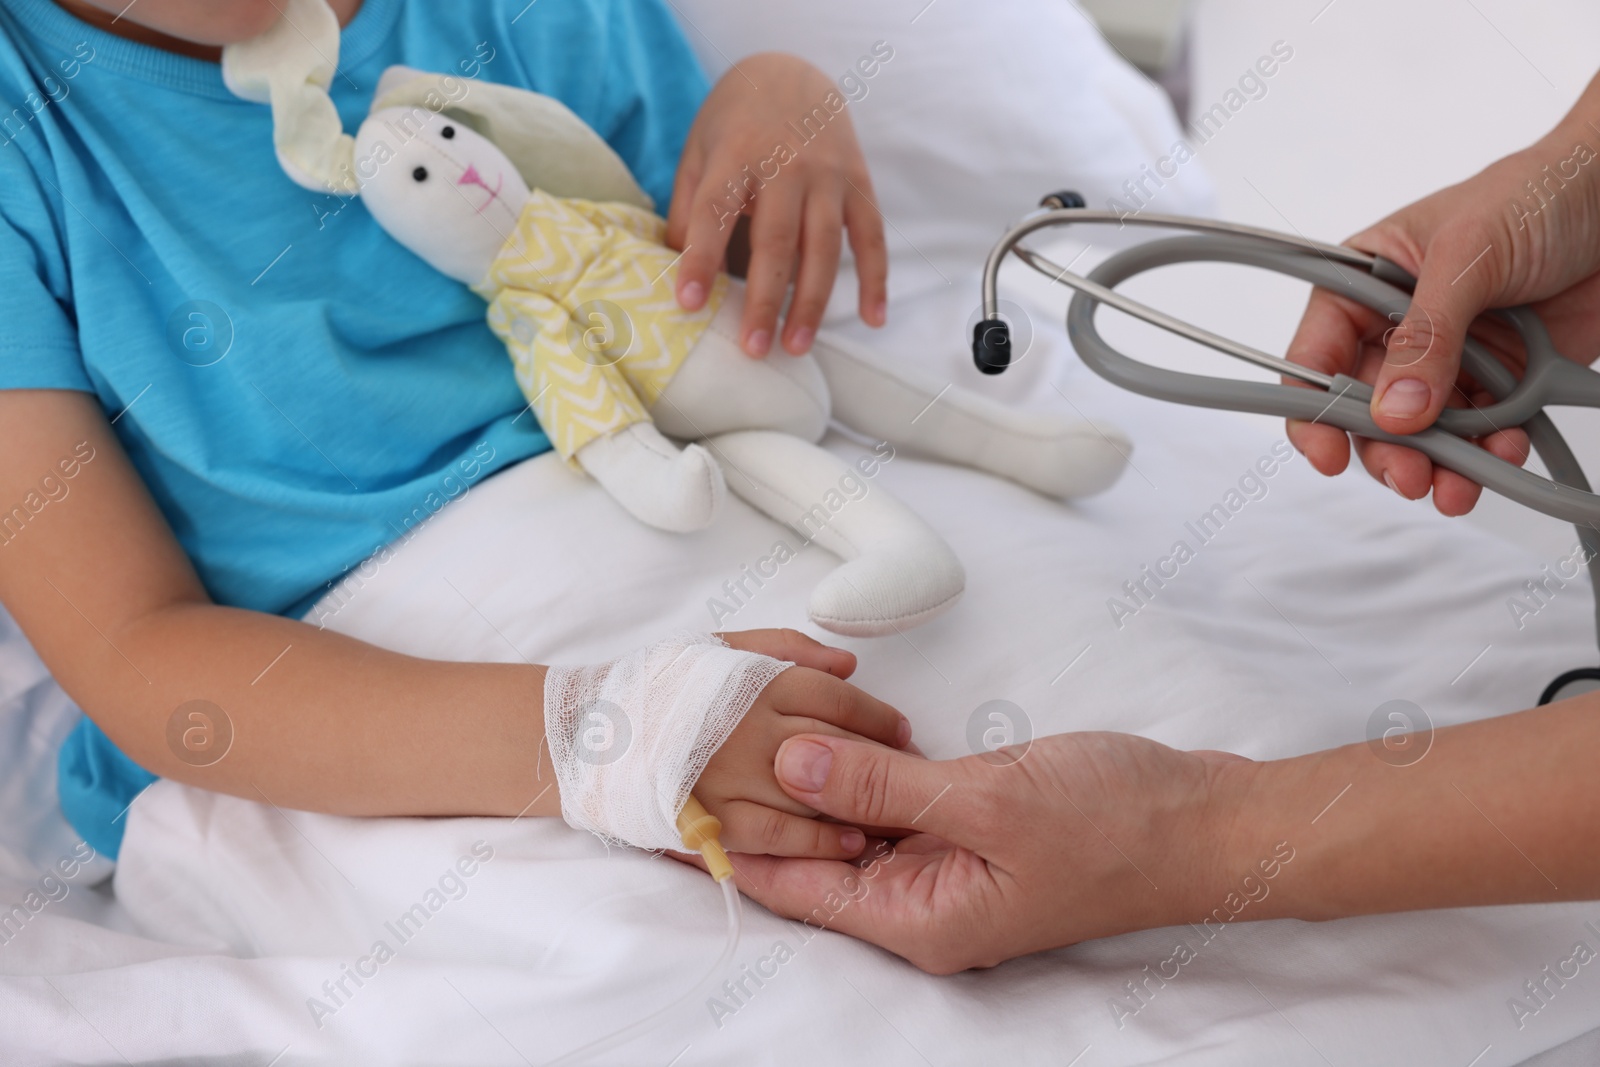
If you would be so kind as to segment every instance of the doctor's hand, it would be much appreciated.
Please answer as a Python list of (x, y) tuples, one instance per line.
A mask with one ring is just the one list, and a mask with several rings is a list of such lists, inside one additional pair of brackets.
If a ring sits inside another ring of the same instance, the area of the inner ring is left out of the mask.
[[(1489, 318), (1473, 327), (1473, 319), (1488, 308), (1531, 305), (1544, 321), (1559, 352), (1586, 365), (1600, 356), (1600, 159), (1596, 155), (1600, 117), (1600, 76), (1596, 77), (1567, 118), (1543, 140), (1490, 166), (1476, 176), (1411, 204), (1346, 242), (1349, 246), (1388, 258), (1419, 278), (1410, 311), (1398, 324), (1330, 290), (1315, 289), (1288, 354), (1292, 361), (1332, 374), (1345, 373), (1374, 385), (1373, 418), (1384, 431), (1406, 435), (1430, 426), (1445, 406), (1487, 405), (1493, 398), (1460, 373), (1460, 349), (1469, 330), (1513, 370), (1521, 370), (1523, 355), (1509, 326)], [(1482, 489), (1463, 476), (1433, 465), (1424, 454), (1401, 446), (1357, 439), (1356, 452), (1369, 473), (1409, 500), (1433, 493), (1435, 506), (1446, 515), (1462, 515), (1475, 505)], [(1291, 420), (1288, 431), (1291, 442), (1325, 475), (1341, 473), (1350, 458), (1350, 438), (1337, 428)], [(1521, 465), (1530, 447), (1522, 430), (1510, 429), (1485, 437), (1480, 444), (1499, 458)]]
[[(782, 333), (783, 348), (796, 355), (808, 351), (827, 304), (839, 266), (843, 232), (847, 230), (858, 270), (860, 317), (874, 327), (885, 321), (887, 260), (883, 223), (847, 107), (837, 86), (817, 68), (795, 56), (767, 52), (743, 59), (713, 87), (691, 128), (681, 158), (668, 219), (667, 242), (683, 252), (678, 278), (678, 303), (692, 311), (703, 305), (741, 215), (750, 217), (747, 301), (740, 330), (742, 347), (752, 356), (765, 356), (775, 338), (779, 313), (792, 280), (795, 292)], [(810, 140), (801, 140), (793, 124), (818, 112), (828, 118)]]
[(891, 840), (874, 840), (855, 862), (735, 856), (738, 888), (773, 911), (874, 942), (932, 973), (950, 973), (1092, 938), (1189, 920), (1228, 891), (1214, 816), (1207, 802), (1217, 776), (1250, 762), (1220, 753), (1185, 753), (1133, 735), (1080, 732), (1037, 739), (1019, 760), (1015, 749), (949, 761), (930, 761), (878, 746), (827, 736), (793, 736), (779, 749), (775, 771), (784, 790), (797, 801), (855, 826), (876, 827)]

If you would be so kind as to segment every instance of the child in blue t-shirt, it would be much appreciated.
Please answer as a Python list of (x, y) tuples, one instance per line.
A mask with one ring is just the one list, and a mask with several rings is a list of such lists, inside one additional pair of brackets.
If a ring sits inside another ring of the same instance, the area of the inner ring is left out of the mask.
[[(61, 685), (88, 713), (60, 754), (60, 791), (66, 815), (94, 848), (115, 857), (127, 804), (156, 775), (295, 808), (351, 814), (558, 814), (558, 796), (537, 800), (543, 667), (433, 662), (388, 653), (296, 620), (339, 576), (391, 541), (436, 501), (550, 446), (531, 418), (479, 298), (395, 244), (356, 202), (308, 193), (286, 179), (273, 157), (270, 110), (232, 97), (217, 66), (220, 45), (255, 36), (280, 16), (275, 1), (0, 0), (0, 596)], [(725, 182), (768, 152), (783, 121), (832, 90), (827, 77), (793, 56), (758, 54), (710, 90), (674, 20), (656, 0), (329, 1), (345, 29), (331, 94), (349, 128), (360, 123), (382, 70), (396, 64), (529, 88), (561, 99), (612, 145), (669, 217), (685, 307), (700, 305), (729, 245)], [(815, 142), (750, 204), (745, 350), (766, 354), (791, 280), (796, 291), (781, 337), (789, 352), (807, 351), (829, 294), (845, 229), (860, 265), (862, 318), (883, 321), (886, 254), (863, 160), (846, 118)], [(895, 745), (905, 743), (903, 717), (844, 683), (854, 658), (789, 632), (748, 632), (731, 644), (800, 663), (770, 684), (695, 791), (726, 822), (725, 843), (742, 851), (844, 858), (862, 847), (858, 830), (804, 820), (771, 776), (776, 745), (818, 720)], [(195, 699), (225, 707), (235, 735), (226, 759), (204, 768), (183, 762), (165, 740), (174, 710)]]

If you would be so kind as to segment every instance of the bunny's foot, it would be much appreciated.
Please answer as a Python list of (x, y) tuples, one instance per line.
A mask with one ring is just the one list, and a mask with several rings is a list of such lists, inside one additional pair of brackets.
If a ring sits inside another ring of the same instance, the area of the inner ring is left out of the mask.
[(924, 520), (881, 488), (867, 485), (852, 467), (829, 452), (788, 435), (763, 431), (722, 434), (709, 443), (725, 465), (729, 489), (774, 519), (788, 526), (804, 545), (812, 541), (846, 561), (815, 587), (808, 606), (809, 617), (822, 628), (849, 636), (885, 636), (926, 621), (952, 607), (964, 590), (965, 570), (948, 545)]
[(590, 442), (574, 454), (580, 466), (633, 516), (647, 525), (671, 532), (692, 532), (711, 524), (725, 495), (725, 482), (719, 465), (701, 445), (690, 445), (680, 450), (648, 422), (638, 422)]

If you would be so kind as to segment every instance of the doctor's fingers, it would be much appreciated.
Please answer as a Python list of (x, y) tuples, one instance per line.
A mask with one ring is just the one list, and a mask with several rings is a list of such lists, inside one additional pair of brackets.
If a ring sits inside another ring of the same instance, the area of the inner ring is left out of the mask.
[[(1362, 305), (1324, 289), (1314, 288), (1286, 356), (1290, 361), (1331, 376), (1341, 374), (1360, 377), (1363, 367), (1371, 365), (1374, 354), (1381, 356), (1381, 342), (1386, 320)], [(1351, 452), (1347, 433), (1335, 427), (1304, 420), (1287, 420), (1287, 435), (1292, 445), (1322, 474), (1330, 476), (1341, 473), (1347, 466)], [(1306, 385), (1287, 377), (1283, 384)]]
[(981, 787), (966, 760), (934, 761), (867, 743), (817, 734), (792, 737), (780, 747), (773, 765), (780, 785), (795, 800), (843, 822), (862, 827), (898, 827), (939, 836), (954, 845), (969, 847), (992, 843), (995, 805), (988, 800), (989, 790)]
[[(1372, 476), (1408, 500), (1418, 500), (1432, 492), (1435, 507), (1441, 514), (1452, 517), (1463, 515), (1472, 510), (1481, 496), (1482, 487), (1464, 476), (1434, 463), (1419, 451), (1397, 445), (1357, 438), (1356, 448), (1362, 464)], [(1527, 435), (1520, 428), (1510, 428), (1478, 440), (1479, 444), (1499, 459), (1518, 466), (1524, 465), (1531, 451)], [(1490, 402), (1486, 393), (1474, 399), (1481, 406)]]
[[(729, 766), (721, 766), (722, 775), (715, 784), (704, 787), (701, 799), (707, 803), (742, 800), (805, 817), (817, 816), (818, 810), (791, 796), (775, 777), (776, 754), (789, 739), (799, 736), (823, 736), (894, 750), (858, 732), (803, 715), (761, 714), (762, 706), (758, 704), (714, 757), (708, 773), (720, 764), (736, 765), (744, 771), (730, 780), (726, 774)], [(913, 758), (924, 759), (918, 751)]]
[(1461, 366), (1461, 351), (1472, 322), (1501, 287), (1501, 255), (1490, 253), (1495, 243), (1476, 225), (1444, 227), (1428, 241), (1421, 265), (1400, 261), (1400, 265), (1417, 273), (1418, 280), (1409, 310), (1385, 338), (1386, 357), (1375, 378), (1372, 411), (1376, 423), (1388, 433), (1409, 434), (1432, 425), (1441, 410), (1457, 398), (1456, 385)]
[(865, 834), (855, 827), (791, 813), (749, 800), (733, 799), (722, 803), (716, 813), (724, 825), (720, 841), (724, 848), (738, 853), (834, 860), (847, 860), (859, 856), (866, 844)]

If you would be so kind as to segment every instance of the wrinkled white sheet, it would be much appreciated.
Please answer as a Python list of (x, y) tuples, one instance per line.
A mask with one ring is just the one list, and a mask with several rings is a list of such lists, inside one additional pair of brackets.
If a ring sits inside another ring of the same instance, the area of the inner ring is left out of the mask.
[[(1042, 326), (1041, 345), (1006, 388), (1122, 422), (1140, 443), (1135, 469), (1107, 496), (1067, 508), (981, 475), (897, 457), (876, 480), (920, 509), (962, 554), (971, 575), (967, 599), (946, 617), (900, 638), (850, 643), (863, 656), (860, 683), (909, 712), (930, 755), (963, 754), (969, 713), (990, 698), (1015, 701), (1039, 733), (1090, 727), (1134, 730), (1176, 745), (1222, 747), (1265, 758), (1362, 739), (1371, 711), (1390, 698), (1414, 700), (1440, 725), (1528, 704), (1554, 672), (1592, 659), (1588, 591), (1573, 585), (1518, 632), (1504, 600), (1546, 562), (1414, 507), (1357, 478), (1324, 481), (1293, 459), (1120, 631), (1105, 604), (1269, 452), (1277, 437), (1255, 422), (1173, 409), (1117, 394), (1064, 355), (1064, 342)], [(0, 949), (0, 1006), (6, 1062), (161, 1062), (446, 1064), (539, 1063), (664, 1004), (717, 955), (723, 931), (717, 895), (703, 875), (645, 855), (614, 852), (552, 820), (352, 820), (296, 813), (161, 782), (133, 805), (112, 908), (78, 884)], [(1600, 906), (1588, 904), (1422, 913), (1312, 925), (1289, 921), (1235, 927), (1206, 946), (1192, 929), (1144, 932), (1010, 963), (990, 972), (931, 979), (879, 950), (828, 932), (804, 943), (796, 928), (749, 904), (736, 964), (754, 966), (784, 940), (796, 954), (719, 1029), (702, 997), (608, 1061), (702, 1064), (924, 1063), (1322, 1063), (1511, 1064), (1600, 1024), (1600, 1003), (1583, 974), (1519, 1030), (1506, 1001), (1600, 922)], [(630, 523), (599, 490), (544, 457), (489, 480), (442, 514), (334, 616), (337, 628), (409, 652), (461, 659), (575, 661), (628, 649), (675, 626), (708, 626), (706, 599), (772, 543), (777, 528), (737, 503), (714, 530), (683, 539)], [(800, 624), (806, 591), (833, 560), (808, 549), (729, 623), (740, 626)], [(903, 311), (893, 345), (964, 375), (963, 354), (947, 342), (959, 313), (933, 300)], [(1120, 1028), (1110, 1004), (1145, 965), (1164, 961), (1183, 938), (1199, 957)], [(67, 720), (34, 690), (13, 698), (7, 729), (56, 737)], [(381, 940), (395, 956), (336, 999), (325, 990)], [(428, 916), (415, 927), (390, 928), (417, 903)], [(26, 879), (11, 878), (0, 900), (18, 899)], [(472, 876), (448, 876), (463, 856)]]
[[(659, 859), (613, 853), (556, 823), (527, 820), (345, 820), (277, 810), (162, 784), (135, 803), (114, 903), (100, 862), (57, 884), (40, 879), (78, 845), (54, 806), (54, 751), (77, 714), (0, 613), (0, 916), (35, 890), (40, 910), (0, 931), (0, 1063), (540, 1064), (669, 1000), (719, 952), (721, 907), (705, 878)], [(1361, 739), (1371, 710), (1390, 698), (1414, 700), (1440, 724), (1525, 706), (1554, 672), (1593, 660), (1588, 591), (1572, 586), (1518, 632), (1503, 601), (1555, 555), (1523, 553), (1352, 478), (1326, 483), (1296, 460), (1120, 632), (1104, 602), (1157, 558), (1278, 439), (1270, 424), (1159, 406), (1104, 389), (1063, 352), (1055, 300), (1036, 322), (1052, 350), (989, 385), (1019, 402), (1064, 405), (1121, 422), (1138, 441), (1137, 468), (1107, 497), (1067, 509), (974, 474), (896, 458), (879, 481), (921, 510), (966, 558), (971, 590), (955, 613), (902, 639), (851, 643), (864, 659), (859, 681), (912, 714), (921, 744), (936, 757), (965, 753), (968, 714), (988, 698), (1019, 703), (1038, 732), (1091, 727), (1135, 730), (1171, 743), (1275, 756)], [(929, 979), (874, 948), (826, 933), (811, 941), (751, 904), (735, 966), (757, 966), (780, 938), (798, 951), (720, 1030), (702, 1000), (608, 1062), (636, 1064), (988, 1063), (1115, 1064), (1512, 1064), (1600, 1025), (1600, 979), (1587, 968), (1519, 1030), (1506, 1002), (1600, 923), (1600, 905), (1480, 909), (1345, 921), (1237, 926), (1207, 946), (1183, 929), (1134, 934), (948, 979)], [(1209, 105), (1273, 39), (1293, 41), (1297, 66), (1205, 153), (1229, 216), (1332, 238), (1526, 140), (1526, 109), (1586, 36), (1547, 31), (1590, 16), (1583, 7), (1522, 22), (1504, 2), (1467, 16), (1438, 4), (1212, 2), (1197, 15), (1196, 101)], [(481, 485), (339, 613), (339, 626), (395, 647), (448, 657), (584, 659), (631, 647), (676, 625), (708, 625), (704, 600), (768, 548), (776, 529), (737, 505), (718, 528), (694, 539), (668, 539), (632, 525), (597, 492), (545, 458)], [(958, 337), (977, 292), (914, 230), (954, 285), (891, 234), (899, 278), (938, 287), (920, 302), (897, 302), (885, 349), (967, 374)], [(1271, 350), (1298, 308), (1298, 294), (1267, 284), (1256, 299), (1228, 299), (1217, 282), (1148, 280), (1171, 307)], [(807, 589), (831, 562), (816, 552), (791, 564), (732, 624), (797, 625)], [(824, 68), (838, 70), (877, 35), (893, 41), (905, 62), (874, 83), (875, 107), (922, 57), (910, 26), (921, 0), (887, 28), (845, 26)], [(1199, 957), (1119, 1030), (1108, 1003), (1182, 937)], [(1402, 156), (1372, 151), (1361, 122), (1398, 99), (1430, 117), (1408, 127)], [(697, 47), (739, 52), (745, 25), (732, 10), (685, 2)], [(382, 938), (396, 955), (338, 1005), (324, 992)], [(1469, 107), (1438, 110), (1429, 81), (1456, 68), (1482, 89)], [(403, 943), (385, 928), (433, 891), (441, 905)], [(1506, 32), (1538, 68), (1516, 83)], [(493, 857), (439, 884), (478, 841)], [(903, 197), (920, 188), (915, 170), (900, 178)], [(1447, 48), (1435, 36), (1446, 23), (1460, 31)], [(338, 1009), (314, 1019), (313, 996)]]

